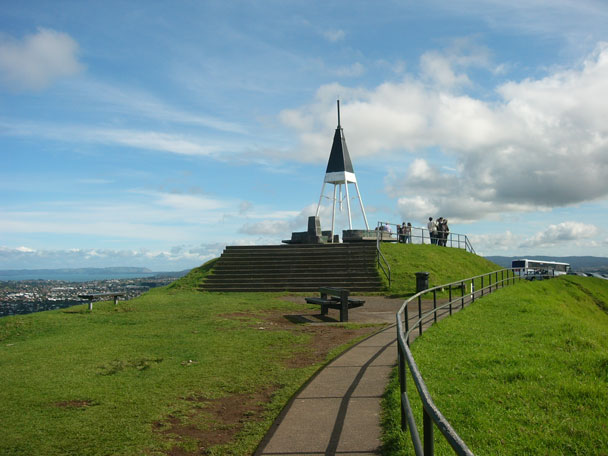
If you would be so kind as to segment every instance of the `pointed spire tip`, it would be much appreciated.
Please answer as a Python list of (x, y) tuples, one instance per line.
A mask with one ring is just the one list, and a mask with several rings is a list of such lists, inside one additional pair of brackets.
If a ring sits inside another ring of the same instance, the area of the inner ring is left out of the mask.
[(338, 128), (340, 128), (341, 127), (340, 122), (340, 101), (338, 98), (337, 102), (337, 106), (338, 122)]

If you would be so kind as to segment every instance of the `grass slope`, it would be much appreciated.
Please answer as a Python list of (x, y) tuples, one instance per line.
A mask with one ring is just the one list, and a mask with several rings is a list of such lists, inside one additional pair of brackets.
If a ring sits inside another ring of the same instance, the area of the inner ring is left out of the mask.
[[(61, 310), (0, 319), (0, 455), (111, 455), (199, 454), (201, 435), (225, 432), (225, 424), (214, 418), (212, 410), (220, 401), (233, 398), (232, 404), (241, 407), (247, 402), (245, 423), (229, 446), (216, 446), (207, 451), (211, 454), (250, 454), (288, 399), (319, 366), (319, 360), (290, 366), (290, 360), (311, 359), (310, 334), (272, 326), (266, 318), (271, 312), (298, 313), (303, 307), (279, 299), (277, 294), (251, 293), (200, 293), (192, 290), (209, 269), (208, 263), (166, 289), (156, 289), (136, 299), (114, 306), (110, 303), (97, 303), (91, 313), (83, 305)], [(340, 326), (339, 331), (352, 331), (348, 327)]]
[(415, 272), (429, 272), (429, 283), (431, 287), (501, 269), (501, 267), (482, 257), (467, 252), (461, 249), (443, 247), (430, 245), (398, 244), (386, 243), (381, 246), (382, 252), (389, 264), (391, 269), (392, 284), (389, 293), (399, 296), (406, 296), (415, 293), (416, 285)]
[[(546, 454), (608, 454), (608, 317), (606, 305), (608, 301), (608, 281), (570, 276), (543, 282), (527, 283), (507, 288), (485, 298), (433, 327), (412, 345), (412, 351), (437, 405), (474, 453), (481, 455)], [(385, 398), (385, 454), (414, 454), (408, 439), (398, 429), (399, 421), (398, 384), (394, 377)], [(410, 399), (421, 423), (420, 401), (414, 391), (413, 382), (409, 376)], [(435, 430), (436, 454), (453, 454), (444, 442)]]
[[(225, 431), (213, 416), (213, 406), (226, 398), (236, 398), (242, 402), (259, 400), (262, 404), (249, 404), (251, 416), (232, 442), (207, 449), (210, 454), (250, 454), (287, 400), (318, 367), (319, 361), (289, 368), (288, 360), (307, 358), (312, 335), (299, 331), (258, 329), (267, 326), (266, 314), (276, 311), (301, 311), (301, 306), (278, 299), (279, 294), (257, 293), (203, 293), (194, 291), (213, 268), (216, 260), (212, 260), (170, 285), (114, 307), (111, 303), (96, 303), (92, 313), (84, 305), (62, 310), (0, 318), (0, 455), (121, 455), (201, 452), (195, 445), (203, 432)], [(411, 294), (415, 287), (415, 272), (425, 270), (431, 272), (431, 283), (442, 283), (497, 269), (495, 265), (463, 251), (435, 246), (385, 245), (383, 249), (392, 267), (394, 280), (391, 293)], [(357, 325), (339, 326), (338, 330), (352, 329)], [(176, 432), (176, 426), (190, 433)]]

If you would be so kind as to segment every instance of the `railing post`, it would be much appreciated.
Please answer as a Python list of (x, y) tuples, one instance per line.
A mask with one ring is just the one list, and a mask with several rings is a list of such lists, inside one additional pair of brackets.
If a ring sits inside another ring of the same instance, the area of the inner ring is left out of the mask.
[(481, 279), (481, 297), (485, 296), (484, 295), (484, 277), (482, 274)]
[(400, 380), (400, 394), (401, 416), (401, 428), (404, 433), (407, 429), (407, 420), (404, 408), (403, 401), (403, 396), (406, 392), (406, 369), (404, 357), (400, 344), (398, 343), (399, 376)]
[(461, 309), (464, 309), (464, 295), (465, 291), (464, 282), (463, 280), (460, 285), (461, 289)]
[(434, 454), (433, 422), (430, 416), (426, 410), (423, 405), (423, 422), (424, 456), (433, 456)]
[(501, 285), (504, 289), (504, 270), (505, 269), (501, 270)]
[(475, 291), (474, 278), (472, 278), (471, 281), (471, 302), (474, 302), (475, 300)]
[(452, 284), (450, 284), (449, 287), (449, 311), (450, 317), (452, 314)]
[(488, 274), (488, 281), (489, 293), (492, 293), (492, 274), (490, 274), (492, 273)]
[(434, 317), (434, 321), (436, 324), (437, 320), (437, 313), (436, 309), (437, 305), (436, 293), (436, 289), (434, 289), (433, 292), (433, 305), (434, 313), (433, 311)]

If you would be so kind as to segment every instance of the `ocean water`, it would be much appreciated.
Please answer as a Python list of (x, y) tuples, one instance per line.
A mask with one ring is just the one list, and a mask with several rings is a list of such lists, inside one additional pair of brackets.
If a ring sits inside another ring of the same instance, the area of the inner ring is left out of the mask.
[(152, 277), (158, 273), (152, 272), (146, 273), (142, 272), (138, 273), (122, 273), (102, 271), (88, 273), (84, 272), (43, 271), (11, 271), (11, 274), (0, 272), (0, 281), (44, 280), (54, 280), (70, 282), (84, 282), (102, 280), (129, 279)]

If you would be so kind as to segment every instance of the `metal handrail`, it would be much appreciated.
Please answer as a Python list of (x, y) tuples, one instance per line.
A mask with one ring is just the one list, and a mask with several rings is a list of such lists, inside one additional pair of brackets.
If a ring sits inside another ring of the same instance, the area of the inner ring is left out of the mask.
[[(391, 287), (391, 271), (390, 266), (388, 262), (382, 253), (380, 247), (381, 233), (378, 229), (376, 232), (376, 242), (377, 256), (378, 266), (384, 273), (387, 278), (388, 282), (389, 288)], [(384, 263), (382, 265), (381, 258)], [(386, 270), (384, 266), (386, 264)]]
[[(474, 254), (476, 253), (467, 235), (458, 233), (449, 232), (445, 240), (445, 246), (447, 247), (460, 248), (466, 251)], [(408, 241), (414, 244), (432, 244), (431, 237), (429, 230), (426, 228), (412, 226), (410, 235)], [(384, 238), (387, 234), (387, 232), (382, 230), (384, 226), (388, 225), (392, 231), (388, 235), (391, 241), (398, 241), (399, 239), (397, 232), (397, 228), (400, 224), (379, 221), (376, 230), (383, 233), (382, 237)]]
[[(434, 454), (433, 425), (437, 427), (455, 452), (460, 455), (474, 455), (435, 405), (409, 348), (409, 339), (411, 332), (418, 328), (419, 334), (422, 334), (424, 320), (432, 316), (434, 324), (437, 320), (437, 311), (448, 309), (451, 316), (454, 304), (459, 304), (463, 309), (466, 302), (473, 302), (477, 293), (482, 298), (487, 290), (491, 292), (498, 289), (522, 279), (522, 274), (516, 274), (516, 269), (508, 268), (430, 288), (419, 292), (406, 300), (396, 315), (397, 327), (398, 350), (401, 406), (401, 425), (404, 432), (409, 426), (410, 434), (416, 455), (432, 456)], [(406, 378), (406, 364), (410, 371), (423, 406), (423, 441), (421, 442), (419, 432), (415, 422), (407, 393)], [(422, 296), (429, 293), (433, 293), (433, 309), (422, 314)], [(416, 300), (418, 305), (418, 319), (410, 325), (408, 313), (408, 306)], [(449, 294), (448, 302), (438, 307), (437, 302), (437, 291), (447, 289)], [(461, 291), (460, 295), (452, 300), (452, 291), (455, 287)], [(475, 290), (475, 280), (481, 283), (479, 290)], [(465, 290), (470, 282), (470, 292), (465, 297)], [(484, 282), (487, 277), (487, 286)]]

